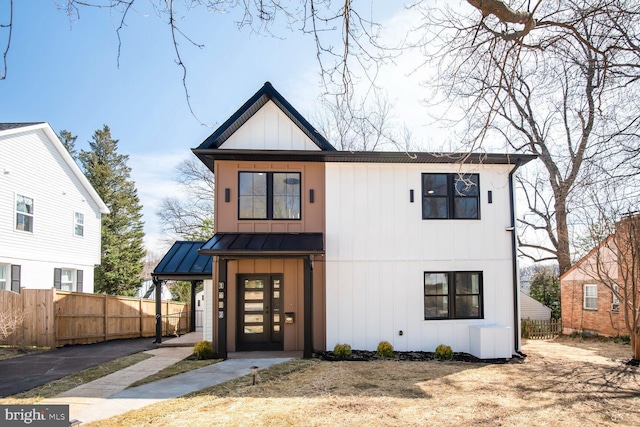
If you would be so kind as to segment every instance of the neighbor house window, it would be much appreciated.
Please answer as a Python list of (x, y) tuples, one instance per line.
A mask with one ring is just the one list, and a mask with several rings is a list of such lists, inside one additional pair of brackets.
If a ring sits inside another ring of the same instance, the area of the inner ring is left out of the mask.
[(74, 216), (74, 235), (82, 237), (84, 234), (84, 214), (75, 211)]
[(16, 229), (22, 231), (33, 232), (33, 226), (34, 204), (33, 199), (25, 196), (20, 195), (16, 195)]
[(479, 205), (479, 174), (452, 174), (422, 173), (422, 215), (423, 219), (479, 219)]
[(614, 284), (612, 288), (613, 288), (612, 297), (612, 311), (619, 311), (619, 299), (617, 295), (619, 294), (619, 286), (615, 284)]
[(424, 320), (441, 319), (471, 319), (483, 317), (482, 296), (482, 272), (424, 272)]
[(0, 265), (0, 290), (8, 290), (10, 289), (9, 284), (9, 265), (1, 264)]
[(300, 219), (301, 209), (301, 173), (260, 172), (239, 172), (239, 219)]
[(79, 270), (63, 268), (55, 268), (54, 271), (54, 287), (61, 290), (68, 291), (82, 292), (83, 280), (83, 271)]
[(597, 310), (598, 306), (598, 298), (597, 285), (584, 285), (584, 292), (583, 305), (584, 309), (593, 310)]

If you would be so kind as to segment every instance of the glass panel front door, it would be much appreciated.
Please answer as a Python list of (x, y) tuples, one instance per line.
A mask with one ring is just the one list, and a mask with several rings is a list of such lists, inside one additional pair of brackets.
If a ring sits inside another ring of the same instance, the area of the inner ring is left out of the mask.
[(282, 284), (282, 275), (241, 275), (238, 279), (238, 314), (238, 350), (282, 350), (282, 330), (283, 316), (281, 312)]

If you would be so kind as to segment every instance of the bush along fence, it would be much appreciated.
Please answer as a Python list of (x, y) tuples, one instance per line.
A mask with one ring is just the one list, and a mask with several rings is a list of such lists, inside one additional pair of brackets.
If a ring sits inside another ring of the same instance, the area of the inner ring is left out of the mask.
[[(0, 313), (4, 313), (12, 327), (0, 329), (0, 344), (30, 346), (57, 347), (69, 344), (85, 344), (124, 338), (155, 337), (155, 300), (116, 296), (70, 292), (53, 289), (22, 289), (20, 294), (9, 291), (0, 291)], [(188, 332), (190, 328), (190, 304), (171, 301), (162, 301), (162, 327), (163, 335), (174, 335)]]
[(540, 320), (522, 319), (521, 322), (521, 333), (523, 338), (534, 339), (547, 339), (555, 337), (561, 334), (562, 328), (561, 319)]

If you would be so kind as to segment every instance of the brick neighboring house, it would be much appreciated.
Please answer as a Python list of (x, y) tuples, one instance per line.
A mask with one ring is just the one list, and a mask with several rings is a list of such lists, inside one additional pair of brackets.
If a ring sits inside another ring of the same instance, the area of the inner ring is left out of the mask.
[(631, 294), (630, 268), (624, 266), (633, 265), (628, 255), (629, 251), (625, 248), (632, 220), (634, 225), (640, 225), (640, 216), (635, 216), (625, 218), (616, 224), (616, 233), (608, 236), (595, 248), (577, 262), (565, 273), (560, 277), (561, 285), (561, 302), (563, 333), (582, 332), (608, 336), (629, 335), (625, 322), (625, 311), (619, 296), (624, 295), (626, 283)]

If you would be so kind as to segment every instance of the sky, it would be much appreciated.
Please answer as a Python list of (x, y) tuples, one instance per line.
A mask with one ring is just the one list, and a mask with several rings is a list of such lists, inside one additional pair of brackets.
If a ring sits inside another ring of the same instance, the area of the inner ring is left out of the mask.
[[(136, 2), (138, 9), (130, 11), (122, 31), (119, 56), (116, 29), (120, 23), (119, 15), (112, 15), (105, 9), (81, 8), (78, 16), (67, 17), (66, 11), (58, 9), (54, 0), (14, 1), (13, 31), (7, 62), (6, 80), (0, 80), (0, 122), (48, 122), (56, 133), (65, 129), (78, 136), (76, 149), (86, 149), (94, 131), (106, 124), (110, 127), (113, 138), (119, 140), (118, 153), (128, 155), (132, 178), (135, 182), (143, 209), (146, 249), (161, 257), (170, 246), (162, 240), (162, 229), (156, 214), (162, 199), (179, 191), (174, 179), (176, 166), (185, 159), (194, 157), (191, 152), (268, 80), (309, 122), (317, 114), (319, 97), (322, 93), (314, 39), (297, 31), (274, 26), (275, 37), (260, 35), (236, 26), (237, 14), (210, 13), (202, 8), (186, 12), (180, 22), (181, 28), (194, 42), (205, 45), (202, 49), (194, 48), (185, 39), (179, 40), (183, 62), (187, 65), (187, 85), (195, 117), (189, 110), (182, 82), (182, 70), (177, 64), (169, 27), (165, 17), (161, 17), (149, 6), (152, 2)], [(395, 115), (410, 127), (416, 139), (428, 145), (435, 135), (444, 135), (432, 125), (420, 101), (429, 95), (420, 84), (421, 75), (409, 74), (419, 59), (406, 55), (382, 71), (379, 83), (390, 95)], [(395, 2), (374, 2), (371, 11), (389, 34), (398, 35), (411, 26), (414, 18)], [(0, 23), (7, 23), (8, 1), (0, 5)], [(2, 31), (0, 37), (4, 48), (7, 32)]]

